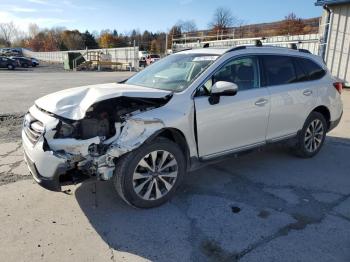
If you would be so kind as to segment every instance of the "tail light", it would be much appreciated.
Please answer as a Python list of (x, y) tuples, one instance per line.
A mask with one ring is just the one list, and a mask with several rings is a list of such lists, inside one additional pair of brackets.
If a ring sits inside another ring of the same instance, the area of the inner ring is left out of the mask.
[(333, 85), (335, 88), (339, 93), (340, 95), (342, 93), (343, 85), (343, 83), (341, 82), (337, 82), (333, 83)]

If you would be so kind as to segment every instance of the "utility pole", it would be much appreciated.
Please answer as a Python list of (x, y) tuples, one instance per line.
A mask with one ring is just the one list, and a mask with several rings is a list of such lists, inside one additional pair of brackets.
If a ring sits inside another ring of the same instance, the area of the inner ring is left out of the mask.
[(166, 32), (165, 37), (165, 55), (167, 55), (167, 53), (168, 47), (167, 49), (168, 45), (168, 35)]

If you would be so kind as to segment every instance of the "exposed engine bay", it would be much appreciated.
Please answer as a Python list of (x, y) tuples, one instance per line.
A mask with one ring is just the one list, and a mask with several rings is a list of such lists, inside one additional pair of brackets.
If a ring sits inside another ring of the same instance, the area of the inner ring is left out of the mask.
[(139, 146), (154, 132), (164, 126), (158, 121), (139, 121), (131, 117), (143, 112), (151, 110), (162, 106), (168, 102), (172, 95), (162, 98), (141, 98), (119, 97), (102, 101), (89, 107), (83, 119), (74, 121), (68, 119), (60, 118), (54, 131), (53, 139), (47, 139), (48, 149), (59, 153), (67, 159), (70, 166), (68, 170), (77, 170), (90, 176), (96, 176), (104, 181), (112, 178), (115, 167), (113, 160)]
[(131, 116), (149, 110), (162, 106), (169, 100), (169, 97), (161, 98), (139, 98), (119, 97), (117, 98), (109, 99), (98, 103), (91, 106), (87, 111), (84, 119), (77, 121), (62, 121), (71, 126), (71, 130), (64, 130), (63, 124), (58, 127), (57, 138), (65, 138), (72, 137), (78, 139), (89, 139), (98, 136), (103, 140), (107, 140), (115, 135), (121, 130), (116, 130), (116, 126), (115, 123), (122, 123)]

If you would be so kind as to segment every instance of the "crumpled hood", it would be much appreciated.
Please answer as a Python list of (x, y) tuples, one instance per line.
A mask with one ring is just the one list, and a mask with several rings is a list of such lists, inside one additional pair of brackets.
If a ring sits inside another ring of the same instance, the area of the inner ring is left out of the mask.
[(68, 119), (77, 120), (84, 118), (86, 112), (90, 107), (91, 105), (104, 100), (122, 96), (129, 97), (154, 98), (161, 98), (172, 93), (168, 91), (138, 86), (124, 84), (108, 83), (109, 84), (104, 84), (85, 86), (74, 88), (64, 90), (50, 94), (36, 100), (35, 103), (38, 107), (49, 112)]

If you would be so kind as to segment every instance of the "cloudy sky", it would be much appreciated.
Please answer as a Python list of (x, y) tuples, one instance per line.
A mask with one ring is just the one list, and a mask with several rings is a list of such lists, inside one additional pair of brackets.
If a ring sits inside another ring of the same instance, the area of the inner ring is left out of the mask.
[(194, 20), (198, 28), (203, 29), (207, 27), (210, 20), (215, 9), (219, 6), (230, 8), (235, 16), (241, 19), (246, 23), (255, 23), (266, 22), (283, 19), (284, 16), (291, 12), (295, 12), (299, 16), (305, 18), (320, 16), (323, 9), (314, 6), (315, 0), (285, 0), (281, 1), (271, 0), (195, 0), (150, 0), (144, 1), (138, 0), (129, 0), (125, 1), (113, 0), (6, 0), (0, 0), (0, 23), (13, 21), (21, 30), (26, 31), (29, 23), (36, 23), (42, 28), (61, 27), (65, 27), (69, 29), (74, 29), (94, 31), (99, 31), (103, 29), (116, 29), (120, 32), (124, 33), (129, 32), (133, 29), (157, 31), (167, 30), (180, 19), (185, 20)]

